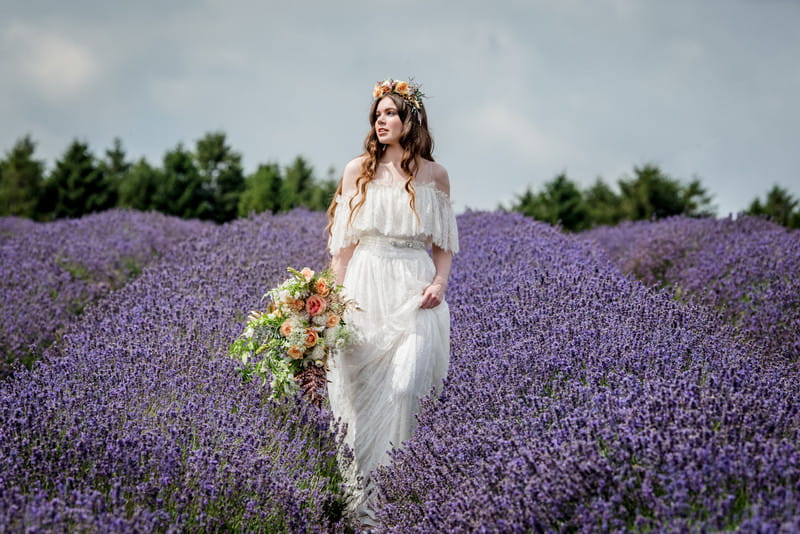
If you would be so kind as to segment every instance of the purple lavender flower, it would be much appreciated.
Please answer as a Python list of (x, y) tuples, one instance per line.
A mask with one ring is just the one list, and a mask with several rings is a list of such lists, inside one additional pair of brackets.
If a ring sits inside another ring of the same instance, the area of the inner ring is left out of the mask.
[[(607, 260), (616, 257), (580, 236), (569, 236), (516, 214), (468, 212), (458, 217), (463, 249), (455, 258), (447, 297), (452, 313), (452, 365), (440, 397), (423, 399), (417, 433), (392, 454), (393, 463), (377, 472), (379, 532), (719, 531), (788, 532), (800, 529), (800, 382), (791, 352), (772, 353), (762, 327), (776, 337), (788, 335), (797, 276), (794, 234), (780, 234), (761, 221), (724, 222), (701, 230), (676, 220), (673, 229), (608, 241), (619, 256), (636, 242), (638, 263), (666, 288), (646, 286)], [(157, 243), (136, 277), (126, 275), (85, 301), (83, 312), (66, 321), (38, 364), (0, 383), (0, 523), (9, 530), (346, 532), (355, 529), (344, 509), (348, 495), (337, 466), (337, 453), (347, 454), (328, 414), (297, 400), (269, 402), (267, 388), (241, 382), (225, 352), (265, 290), (284, 278), (286, 265), (326, 266), (324, 214), (296, 211), (278, 216), (266, 215), (218, 226), (136, 213), (137, 226), (153, 232), (136, 243)], [(53, 250), (70, 236), (68, 223), (98, 234), (109, 219), (97, 217), (38, 226), (2, 220), (0, 247), (11, 246), (22, 263), (24, 246)], [(119, 239), (68, 257), (84, 266), (90, 278), (114, 271), (108, 263), (124, 249)], [(20, 276), (7, 286), (20, 294), (78, 286), (79, 275), (62, 282)], [(724, 311), (738, 304), (735, 288), (743, 282), (754, 321), (732, 320)], [(725, 246), (705, 235), (709, 228), (730, 232), (729, 242), (750, 234), (754, 245)], [(721, 300), (703, 301), (702, 287), (715, 288)], [(738, 249), (772, 259), (747, 263)], [(21, 343), (41, 343), (29, 330)], [(681, 227), (687, 238), (669, 241)], [(684, 261), (696, 271), (672, 269)], [(712, 277), (715, 257), (723, 275)], [(659, 263), (658, 249), (671, 263)]]

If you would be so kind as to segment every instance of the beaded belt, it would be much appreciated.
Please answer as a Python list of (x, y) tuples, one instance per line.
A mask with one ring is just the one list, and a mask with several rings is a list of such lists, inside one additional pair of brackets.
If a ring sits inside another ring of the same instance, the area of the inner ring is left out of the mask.
[(380, 236), (365, 236), (359, 239), (359, 244), (372, 245), (380, 245), (389, 246), (402, 249), (425, 249), (427, 244), (423, 241), (412, 239), (403, 239)]

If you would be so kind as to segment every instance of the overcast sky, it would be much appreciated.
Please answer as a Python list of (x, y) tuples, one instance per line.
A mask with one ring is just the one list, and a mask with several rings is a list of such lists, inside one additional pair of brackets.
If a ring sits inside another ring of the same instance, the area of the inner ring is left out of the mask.
[(242, 153), (246, 171), (271, 160), (287, 166), (297, 154), (306, 157), (322, 178), (331, 166), (338, 176), (347, 161), (361, 152), (374, 82), (387, 77), (417, 79), (430, 97), (426, 103), (436, 146), (434, 157), (449, 169), (455, 208), (493, 209), (510, 203), (529, 186), (536, 189), (562, 171), (584, 186), (601, 177), (611, 185), (640, 165), (653, 162), (672, 177), (685, 181), (697, 177), (714, 194), (719, 215), (743, 210), (776, 183), (800, 197), (800, 0), (712, 0), (392, 1), (251, 1), (223, 0), (154, 2), (0, 0), (0, 150), (5, 154), (19, 137), (29, 133), (37, 143), (37, 155), (51, 166), (74, 137), (86, 141), (98, 156), (119, 136), (130, 158), (160, 163), (165, 151), (181, 143), (189, 148), (208, 131), (224, 131), (234, 149)]

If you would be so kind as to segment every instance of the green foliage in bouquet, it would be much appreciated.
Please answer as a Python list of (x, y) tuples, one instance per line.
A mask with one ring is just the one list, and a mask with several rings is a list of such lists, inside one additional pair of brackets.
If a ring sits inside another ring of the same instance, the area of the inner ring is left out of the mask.
[(244, 380), (249, 381), (256, 377), (261, 378), (263, 384), (270, 380), (271, 398), (278, 398), (294, 395), (302, 389), (305, 397), (314, 404), (321, 405), (324, 393), (329, 358), (335, 350), (347, 344), (353, 333), (344, 320), (345, 312), (358, 308), (354, 302), (344, 296), (343, 287), (335, 283), (333, 274), (329, 269), (318, 273), (308, 268), (299, 271), (290, 267), (291, 277), (263, 296), (271, 300), (265, 311), (250, 311), (243, 333), (231, 344), (229, 355), (243, 363), (238, 369)]

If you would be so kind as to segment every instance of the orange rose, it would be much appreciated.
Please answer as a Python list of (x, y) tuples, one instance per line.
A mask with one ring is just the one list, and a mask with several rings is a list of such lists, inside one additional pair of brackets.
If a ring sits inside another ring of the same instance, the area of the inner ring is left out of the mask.
[(396, 83), (395, 87), (395, 91), (399, 94), (404, 96), (408, 96), (409, 92), (409, 84), (404, 81), (400, 81)]
[(326, 327), (330, 328), (338, 325), (340, 321), (340, 317), (334, 314), (332, 314), (328, 316), (326, 323)]
[(319, 278), (315, 283), (315, 290), (320, 296), (324, 297), (328, 295), (330, 291), (330, 287), (325, 279)]
[(373, 94), (374, 98), (377, 98), (381, 96), (383, 92), (382, 88), (380, 84), (376, 84), (375, 89), (374, 87)]
[(304, 351), (303, 347), (293, 346), (287, 350), (287, 354), (290, 358), (295, 359), (301, 359), (303, 355)]
[(313, 277), (315, 273), (314, 271), (306, 267), (301, 270), (301, 274), (302, 274), (306, 281), (310, 281)]
[(306, 347), (312, 347), (317, 344), (318, 340), (318, 335), (316, 331), (312, 329), (306, 329), (306, 338), (305, 343)]
[(305, 307), (307, 312), (312, 316), (318, 315), (324, 312), (327, 305), (325, 299), (318, 295), (312, 295), (307, 299)]
[(288, 320), (285, 320), (281, 325), (279, 331), (282, 336), (287, 337), (291, 334), (294, 325), (293, 325), (292, 321)]

